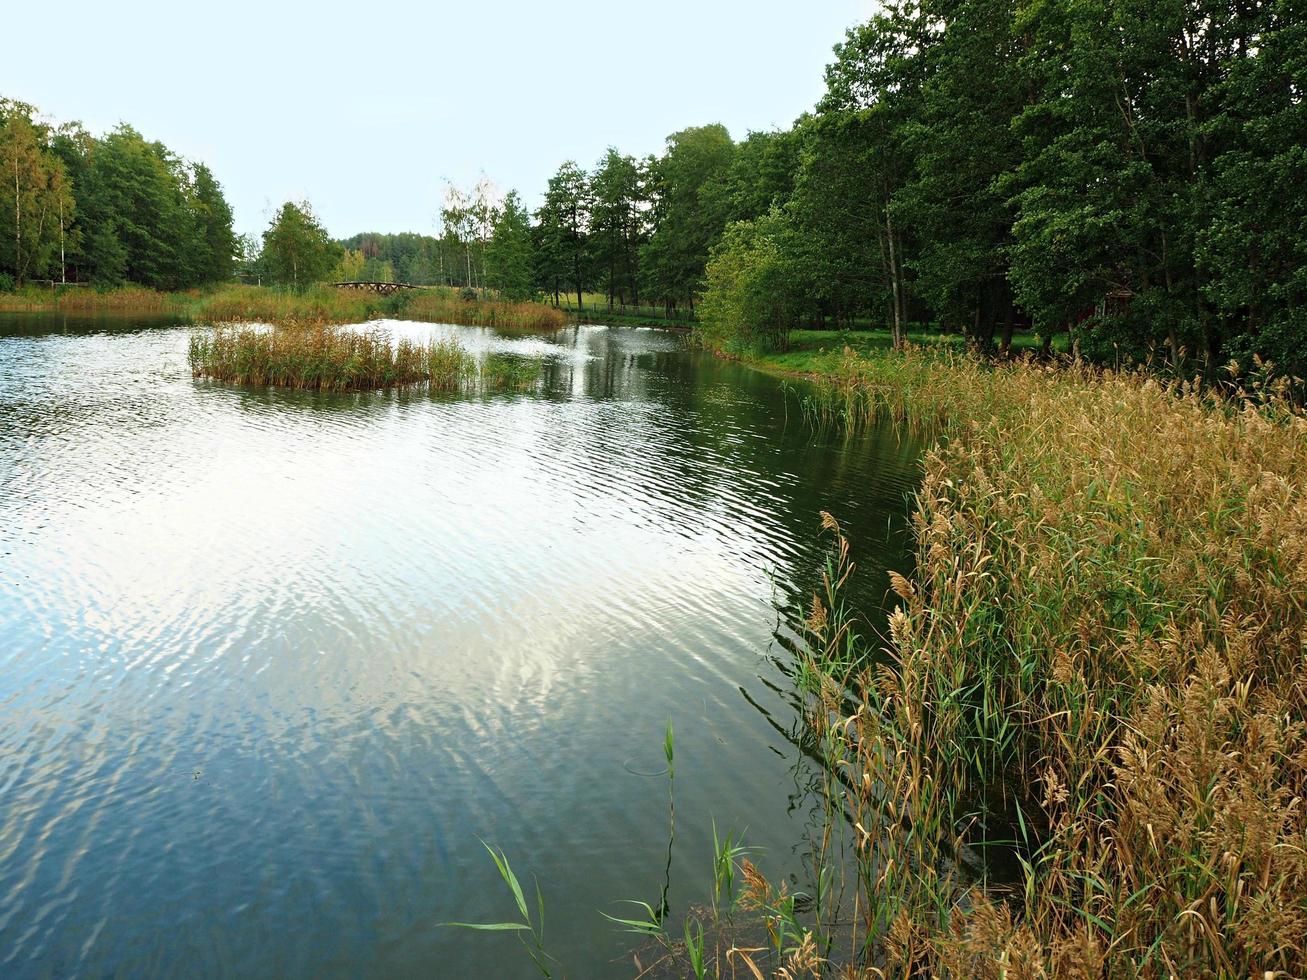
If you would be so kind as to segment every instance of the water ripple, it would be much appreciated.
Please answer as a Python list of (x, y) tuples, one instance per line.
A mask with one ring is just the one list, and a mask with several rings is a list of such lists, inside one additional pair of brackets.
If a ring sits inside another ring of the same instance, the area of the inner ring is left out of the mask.
[(586, 326), (542, 336), (389, 321), (381, 327), (420, 339), (453, 335), (473, 349), (543, 357), (541, 389), (528, 395), (448, 397), (413, 391), (344, 396), (230, 388), (189, 378), (185, 330), (0, 320), (0, 963), (6, 976), (95, 975), (464, 974), (491, 965), (498, 976), (531, 975), (510, 945), (436, 926), (443, 919), (503, 918), (511, 909), (476, 836), (492, 841), (538, 877), (550, 901), (553, 942), (593, 959), (570, 964), (581, 976), (600, 972), (626, 944), (594, 911), (657, 888), (665, 846), (665, 784), (631, 772), (658, 770), (665, 721), (677, 725), (679, 836), (674, 901), (702, 896), (711, 822), (739, 828), (781, 862), (803, 828), (786, 806), (801, 759), (750, 701), (783, 715), (767, 650), (779, 602), (799, 602), (821, 567), (818, 510), (834, 510), (858, 536), (867, 609), (882, 598), (886, 567), (903, 562), (903, 504), (916, 479), (915, 449), (882, 432), (849, 443), (816, 443), (790, 417), (773, 380), (685, 351), (673, 334)]

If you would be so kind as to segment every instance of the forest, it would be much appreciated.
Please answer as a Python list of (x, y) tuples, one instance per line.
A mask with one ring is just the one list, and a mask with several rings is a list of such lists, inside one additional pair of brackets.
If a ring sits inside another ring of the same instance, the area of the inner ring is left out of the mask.
[(1211, 371), (1258, 357), (1300, 375), (1307, 367), (1307, 22), (1300, 4), (1065, 0), (1019, 5), (993, 0), (894, 4), (848, 32), (826, 72), (826, 96), (788, 131), (752, 133), (736, 144), (721, 126), (694, 127), (669, 136), (663, 155), (641, 161), (610, 151), (587, 176), (570, 160), (550, 179), (534, 230), (537, 288), (552, 292), (589, 289), (693, 308), (701, 296), (704, 335), (722, 348), (781, 347), (795, 325), (887, 325), (899, 339), (911, 323), (930, 323), (1007, 351), (1014, 329), (1033, 328), (1045, 339), (1069, 331), (1080, 353), (1110, 363), (1152, 360)]
[(6, 178), (0, 185), (0, 282), (9, 286), (36, 278), (114, 286), (129, 282), (165, 291), (228, 281), (234, 273), (237, 241), (232, 229), (232, 212), (213, 173), (202, 163), (186, 162), (161, 142), (150, 141), (125, 123), (98, 138), (76, 122), (55, 127), (41, 121), (33, 106), (0, 98), (0, 167)]
[[(1014, 331), (1070, 335), (1078, 353), (1109, 363), (1150, 361), (1214, 372), (1230, 363), (1270, 362), (1291, 375), (1307, 371), (1307, 105), (1307, 27), (1296, 0), (1246, 3), (1061, 0), (1020, 5), (992, 0), (891, 3), (836, 45), (822, 100), (785, 131), (750, 132), (737, 142), (722, 124), (692, 126), (668, 136), (662, 153), (639, 158), (612, 148), (588, 170), (569, 159), (549, 179), (534, 210), (484, 177), (467, 190), (447, 182), (436, 234), (363, 234), (332, 243), (305, 202), (292, 207), (312, 240), (307, 279), (386, 279), (496, 290), (510, 299), (600, 295), (607, 306), (653, 304), (700, 323), (705, 342), (725, 350), (781, 348), (794, 327), (886, 326), (898, 341), (914, 323), (963, 334), (978, 347), (1008, 351)], [(220, 186), (203, 163), (189, 163), (125, 125), (97, 138), (78, 125), (44, 126), (29, 105), (0, 103), (0, 170), (15, 177), (0, 184), (0, 275), (178, 289), (232, 278), (305, 286), (298, 258), (275, 254), (285, 206), (259, 241), (238, 241)]]
[[(408, 232), (330, 232), (307, 199), (280, 203), (257, 236), (240, 235), (216, 174), (123, 123), (103, 135), (0, 98), (0, 312), (0, 381), (8, 411), (0, 443), (1, 552), (15, 556), (0, 602), (14, 691), (0, 720), (19, 800), (59, 801), (4, 809), (10, 909), (0, 919), (33, 974), (157, 972), (194, 954), (195, 923), (230, 937), (245, 972), (462, 970), (523, 953), (543, 976), (594, 975), (617, 962), (595, 936), (616, 926), (640, 977), (1307, 977), (1307, 58), (1307, 0), (889, 0), (835, 44), (818, 102), (786, 128), (741, 133), (702, 118), (667, 136), (657, 151), (565, 160), (535, 189), (448, 181)], [(651, 310), (692, 332), (619, 330)], [(104, 733), (100, 747), (39, 732)], [(204, 763), (223, 794), (201, 794)]]

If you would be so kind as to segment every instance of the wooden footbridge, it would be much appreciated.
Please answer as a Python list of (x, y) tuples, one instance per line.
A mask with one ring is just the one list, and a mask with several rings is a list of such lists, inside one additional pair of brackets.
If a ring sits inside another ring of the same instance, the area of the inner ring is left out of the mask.
[(382, 295), (388, 295), (401, 290), (413, 290), (426, 288), (415, 284), (392, 282), (358, 281), (333, 282), (334, 287), (359, 291), (370, 291)]

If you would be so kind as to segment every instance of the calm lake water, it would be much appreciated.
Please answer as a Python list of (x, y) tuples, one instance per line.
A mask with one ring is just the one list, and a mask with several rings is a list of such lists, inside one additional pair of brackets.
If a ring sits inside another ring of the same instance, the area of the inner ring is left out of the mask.
[(510, 919), (514, 905), (477, 837), (504, 849), (524, 880), (536, 875), (547, 904), (547, 945), (573, 977), (628, 976), (632, 941), (599, 914), (629, 915), (622, 898), (659, 903), (667, 851), (667, 787), (661, 745), (666, 722), (675, 724), (677, 832), (671, 872), (672, 914), (709, 895), (712, 825), (744, 831), (766, 873), (803, 882), (804, 836), (813, 819), (809, 764), (791, 737), (797, 726), (775, 611), (809, 592), (820, 568), (819, 510), (832, 510), (856, 539), (862, 607), (877, 620), (888, 568), (905, 565), (904, 510), (918, 473), (916, 449), (885, 430), (850, 441), (813, 436), (776, 379), (685, 350), (675, 334), (591, 325), (542, 336), (416, 324), (384, 324), (398, 333), (458, 336), (469, 348), (545, 355), (544, 380), (535, 394), (437, 398), (420, 392), (340, 396), (233, 388), (190, 378), (186, 326), (83, 322), (0, 315), (0, 976), (533, 976), (515, 935), (442, 928), (440, 922)]

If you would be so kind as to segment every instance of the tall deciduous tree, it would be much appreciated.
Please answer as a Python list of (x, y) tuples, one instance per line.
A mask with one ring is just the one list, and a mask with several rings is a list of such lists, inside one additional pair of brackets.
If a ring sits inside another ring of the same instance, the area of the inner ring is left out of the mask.
[(795, 233), (783, 211), (775, 209), (754, 220), (731, 223), (714, 250), (706, 268), (707, 286), (700, 309), (701, 331), (713, 346), (736, 352), (784, 348), (803, 303), (799, 278), (792, 264), (797, 253), (793, 240)]
[(348, 282), (361, 281), (365, 279), (364, 273), (368, 260), (361, 249), (345, 249), (333, 270), (331, 274), (332, 280), (338, 282)]
[(593, 172), (590, 179), (591, 219), (591, 255), (597, 277), (606, 290), (610, 310), (615, 300), (624, 303), (628, 295), (639, 303), (639, 273), (638, 254), (644, 238), (643, 219), (644, 206), (641, 167), (634, 158), (610, 148)]
[(316, 218), (308, 201), (298, 202), (285, 202), (263, 235), (262, 262), (271, 281), (301, 289), (326, 279), (339, 258), (340, 248), (329, 236)]
[(913, 169), (895, 198), (894, 209), (899, 225), (912, 228), (919, 247), (907, 260), (915, 274), (915, 291), (940, 319), (974, 333), (980, 345), (989, 346), (1000, 320), (1004, 328), (1003, 348), (1009, 347), (1015, 312), (1008, 277), (1012, 214), (1002, 182), (1019, 161), (1020, 144), (1011, 131), (1011, 120), (1022, 108), (1026, 90), (1017, 64), (1021, 49), (1014, 22), (1015, 6), (1006, 0), (927, 0), (922, 4), (920, 28), (914, 32), (921, 40), (914, 55), (922, 78), (915, 111), (903, 122)]
[(237, 244), (233, 226), (233, 213), (209, 167), (197, 162), (193, 167), (193, 206), (196, 224), (196, 248), (198, 253), (194, 265), (199, 282), (214, 283), (230, 280), (234, 272)]
[(30, 277), (44, 275), (59, 266), (59, 254), (74, 212), (74, 202), (63, 162), (48, 146), (48, 130), (33, 123), (30, 107), (8, 101), (0, 106), (0, 270), (9, 270), (18, 282)]
[(724, 125), (716, 124), (682, 130), (668, 137), (666, 152), (652, 168), (655, 230), (642, 256), (647, 291), (668, 304), (684, 301), (693, 309), (695, 296), (702, 288), (705, 269), (711, 247), (719, 240), (729, 217), (731, 204), (727, 180), (736, 147)]
[(803, 144), (802, 120), (792, 128), (785, 130), (750, 132), (738, 145), (726, 179), (730, 221), (745, 221), (763, 217), (774, 207), (784, 205), (792, 196)]
[[(827, 92), (818, 109), (825, 126), (815, 128), (810, 160), (819, 161), (824, 150), (823, 138), (832, 138), (839, 162), (833, 172), (846, 176), (853, 167), (853, 182), (843, 184), (853, 195), (841, 200), (841, 190), (830, 189), (830, 205), (856, 224), (858, 209), (875, 222), (874, 238), (878, 253), (877, 269), (868, 262), (862, 275), (879, 279), (889, 303), (888, 319), (896, 347), (904, 342), (914, 290), (910, 261), (916, 251), (911, 222), (903, 222), (896, 205), (915, 168), (908, 131), (920, 109), (921, 89), (927, 74), (927, 54), (931, 46), (930, 26), (918, 3), (890, 3), (867, 23), (849, 31), (844, 42), (835, 49), (836, 59), (827, 69)], [(820, 194), (819, 186), (808, 190)]]
[(1204, 291), (1219, 316), (1222, 353), (1248, 367), (1256, 354), (1297, 377), (1307, 377), (1307, 21), (1302, 4), (1293, 0), (1250, 5), (1226, 30), (1229, 70), (1217, 91), (1223, 111), (1212, 123), (1211, 134), (1223, 149), (1213, 158), (1212, 217), (1198, 237), (1199, 264), (1206, 277)]

